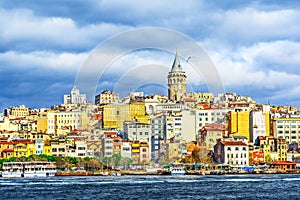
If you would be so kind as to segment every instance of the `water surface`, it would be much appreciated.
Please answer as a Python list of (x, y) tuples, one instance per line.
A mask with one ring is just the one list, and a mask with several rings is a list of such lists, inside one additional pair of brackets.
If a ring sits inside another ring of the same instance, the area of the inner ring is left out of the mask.
[(0, 199), (95, 199), (188, 199), (300, 199), (300, 175), (291, 175), (274, 174), (270, 175), (221, 175), (189, 176), (176, 177), (168, 176), (129, 176), (113, 177), (93, 176), (71, 177), (31, 178), (0, 178), (1, 195)]

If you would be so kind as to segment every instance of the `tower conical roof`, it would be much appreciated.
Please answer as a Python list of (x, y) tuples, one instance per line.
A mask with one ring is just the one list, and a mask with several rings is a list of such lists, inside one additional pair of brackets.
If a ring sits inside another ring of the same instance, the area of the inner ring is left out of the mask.
[(171, 72), (182, 71), (183, 71), (179, 61), (177, 50), (176, 49), (176, 53), (175, 58), (173, 63)]

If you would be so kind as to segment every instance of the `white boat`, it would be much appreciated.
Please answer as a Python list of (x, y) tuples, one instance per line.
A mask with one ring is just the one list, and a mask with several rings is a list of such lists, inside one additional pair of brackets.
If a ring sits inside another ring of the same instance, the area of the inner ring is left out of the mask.
[(2, 177), (7, 178), (29, 177), (46, 177), (55, 176), (56, 172), (56, 167), (53, 162), (36, 161), (34, 162), (5, 162), (3, 163), (2, 172)]
[(173, 176), (181, 176), (185, 175), (186, 172), (183, 164), (174, 164), (173, 167), (170, 168), (171, 174)]

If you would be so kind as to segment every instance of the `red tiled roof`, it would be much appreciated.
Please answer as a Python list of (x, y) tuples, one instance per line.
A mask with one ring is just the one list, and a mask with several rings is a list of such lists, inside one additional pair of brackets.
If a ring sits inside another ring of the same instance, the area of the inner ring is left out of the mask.
[(278, 161), (271, 162), (267, 164), (278, 165), (291, 165), (291, 164), (295, 165), (298, 163), (296, 162), (288, 161), (280, 160), (276, 160)]
[(116, 132), (104, 132), (104, 134), (109, 135), (116, 135), (118, 133)]
[(259, 136), (259, 140), (266, 140), (266, 137), (262, 136)]
[(0, 144), (5, 144), (3, 145), (8, 144), (13, 144), (10, 142), (0, 142)]
[(224, 141), (220, 142), (222, 143), (226, 146), (247, 146), (244, 142), (240, 141)]
[(30, 144), (34, 144), (34, 142), (32, 141), (12, 141), (12, 144), (21, 144), (19, 143), (23, 144), (27, 144), (25, 145)]
[(25, 118), (17, 117), (19, 118), (9, 119), (12, 120), (25, 120)]
[(189, 97), (185, 98), (184, 97), (183, 101), (191, 101), (195, 102), (196, 101), (192, 98), (187, 98)]
[(9, 137), (2, 137), (1, 136), (0, 141), (7, 141)]
[(2, 150), (2, 152), (14, 152), (14, 150), (12, 149), (6, 149)]

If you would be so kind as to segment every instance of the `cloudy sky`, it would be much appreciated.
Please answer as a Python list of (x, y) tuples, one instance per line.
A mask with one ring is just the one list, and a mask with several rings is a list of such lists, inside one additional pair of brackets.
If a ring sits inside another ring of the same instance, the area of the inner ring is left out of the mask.
[[(114, 40), (117, 36), (126, 32), (147, 27), (154, 27), (174, 31), (191, 39), (204, 50), (213, 63), (220, 76), (225, 91), (253, 97), (258, 103), (265, 103), (269, 102), (276, 105), (289, 105), (300, 106), (300, 44), (300, 2), (295, 0), (283, 1), (252, 1), (240, 0), (220, 1), (216, 0), (202, 1), (175, 1), (171, 0), (142, 2), (138, 1), (111, 1), (107, 0), (99, 1), (54, 0), (34, 1), (2, 0), (0, 6), (0, 110), (6, 107), (22, 105), (35, 108), (42, 107), (48, 107), (63, 102), (63, 95), (70, 92), (79, 74), (91, 58), (95, 49), (103, 47), (105, 41)], [(104, 89), (117, 90), (124, 96), (130, 90), (141, 90), (148, 94), (155, 92), (166, 94), (166, 80), (167, 72), (173, 63), (175, 48), (180, 53), (182, 47), (175, 38), (173, 46), (161, 39), (161, 47), (152, 48), (143, 48), (120, 55), (116, 55), (110, 65), (106, 66), (99, 79), (96, 93)], [(204, 74), (195, 75), (190, 64), (186, 62), (186, 55), (180, 55), (183, 67), (187, 71), (189, 91), (207, 92), (207, 88)], [(134, 36), (134, 43), (138, 45), (149, 38)], [(140, 77), (149, 78), (144, 82), (139, 81)], [(191, 63), (195, 57), (200, 55), (191, 55)], [(126, 88), (122, 89), (125, 84)]]

